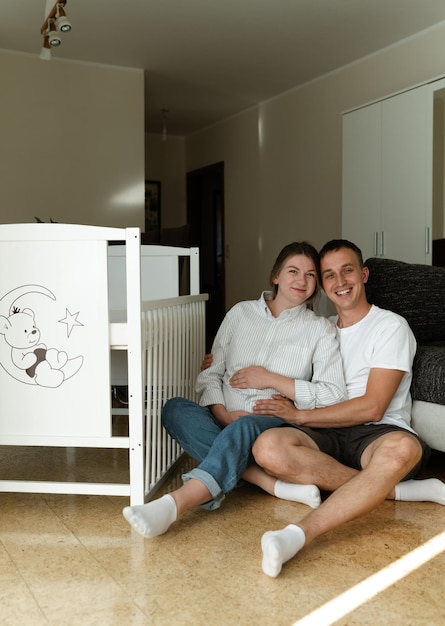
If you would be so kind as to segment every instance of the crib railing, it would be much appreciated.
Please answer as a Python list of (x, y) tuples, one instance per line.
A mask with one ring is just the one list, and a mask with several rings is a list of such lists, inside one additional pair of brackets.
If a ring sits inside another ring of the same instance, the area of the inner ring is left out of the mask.
[(162, 407), (169, 398), (179, 396), (196, 401), (195, 382), (205, 350), (205, 302), (208, 298), (207, 293), (193, 296), (181, 296), (169, 299), (144, 302), (142, 308), (144, 347), (144, 374), (147, 398), (146, 403), (146, 439), (145, 486), (146, 499), (152, 497), (162, 483), (168, 471), (181, 456), (183, 450), (167, 433), (161, 425), (161, 417)]

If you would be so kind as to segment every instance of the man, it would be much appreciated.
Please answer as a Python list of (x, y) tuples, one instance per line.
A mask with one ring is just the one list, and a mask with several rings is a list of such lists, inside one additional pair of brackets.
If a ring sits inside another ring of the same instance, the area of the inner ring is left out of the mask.
[(254, 408), (255, 413), (282, 416), (289, 423), (260, 435), (252, 448), (255, 461), (270, 474), (289, 483), (312, 484), (332, 493), (321, 505), (297, 523), (280, 530), (267, 532), (262, 536), (263, 571), (274, 578), (279, 574), (284, 563), (296, 555), (299, 550), (320, 535), (370, 511), (388, 497), (406, 500), (429, 500), (445, 504), (445, 485), (436, 479), (413, 481), (431, 451), (417, 436), (410, 425), (411, 400), (410, 396), (411, 372), (416, 346), (414, 337), (406, 321), (398, 315), (368, 304), (365, 291), (368, 269), (364, 267), (360, 248), (345, 240), (334, 240), (327, 243), (320, 252), (323, 288), (335, 306), (338, 317), (336, 322), (349, 399), (339, 404), (324, 408), (299, 411), (284, 398), (275, 395), (271, 400), (260, 400)]

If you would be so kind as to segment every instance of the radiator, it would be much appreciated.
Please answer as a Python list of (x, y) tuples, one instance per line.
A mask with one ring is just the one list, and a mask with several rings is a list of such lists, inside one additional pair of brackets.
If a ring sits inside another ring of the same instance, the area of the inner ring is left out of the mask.
[(144, 368), (144, 374), (146, 385), (146, 440), (145, 485), (146, 499), (150, 499), (158, 489), (169, 470), (179, 458), (183, 452), (179, 445), (169, 436), (161, 424), (162, 407), (168, 399), (178, 396), (197, 401), (195, 384), (205, 350), (205, 302), (209, 297), (205, 294), (191, 296), (181, 296), (165, 300), (160, 300), (143, 303)]

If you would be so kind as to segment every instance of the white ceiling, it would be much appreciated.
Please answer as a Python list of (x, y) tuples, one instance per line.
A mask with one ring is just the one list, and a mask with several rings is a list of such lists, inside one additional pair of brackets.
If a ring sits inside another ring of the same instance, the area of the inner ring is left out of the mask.
[[(146, 81), (146, 132), (162, 132), (161, 108), (168, 109), (168, 133), (186, 135), (268, 99), (445, 20), (445, 0), (67, 0), (66, 13), (73, 26), (72, 31), (64, 36), (62, 45), (53, 51), (52, 58), (78, 60), (144, 69)], [(45, 17), (46, 0), (0, 0), (0, 48), (39, 55), (42, 43), (40, 29)]]

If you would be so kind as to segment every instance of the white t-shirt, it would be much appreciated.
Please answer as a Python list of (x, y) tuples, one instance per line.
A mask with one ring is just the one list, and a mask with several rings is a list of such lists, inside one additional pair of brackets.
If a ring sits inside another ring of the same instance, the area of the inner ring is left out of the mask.
[[(404, 318), (392, 312), (373, 305), (367, 315), (357, 323), (347, 328), (337, 328), (337, 336), (340, 346), (348, 395), (350, 399), (364, 395), (370, 370), (374, 368), (392, 369), (406, 372), (396, 392), (381, 421), (372, 423), (396, 425), (414, 432), (410, 425), (412, 404), (410, 390), (412, 375), (412, 365), (417, 345), (413, 334), (408, 324)], [(336, 323), (338, 318), (331, 318)]]

